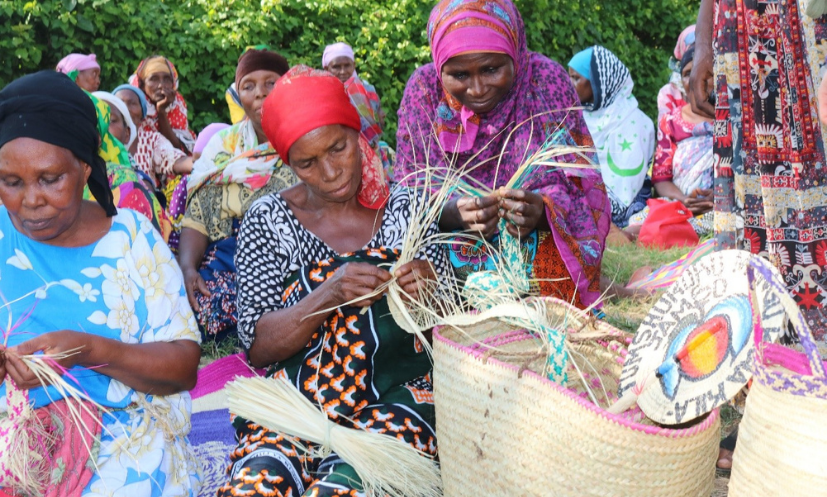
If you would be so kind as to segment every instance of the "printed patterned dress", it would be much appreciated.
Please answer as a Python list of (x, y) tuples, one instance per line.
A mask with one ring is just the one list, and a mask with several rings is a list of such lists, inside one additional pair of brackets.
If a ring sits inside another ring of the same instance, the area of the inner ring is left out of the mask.
[[(12, 347), (35, 336), (57, 330), (72, 329), (134, 344), (182, 340), (199, 340), (195, 321), (187, 300), (181, 272), (166, 244), (147, 218), (128, 209), (120, 209), (109, 232), (94, 244), (76, 248), (55, 247), (31, 240), (15, 229), (4, 206), (0, 208), (0, 296), (4, 303), (0, 308), (0, 327), (11, 322), (11, 329), (0, 328)], [(103, 427), (97, 449), (96, 470), (81, 496), (91, 497), (120, 495), (134, 497), (197, 496), (199, 485), (198, 467), (187, 438), (190, 427), (191, 400), (188, 393), (165, 396), (157, 396), (136, 392), (122, 383), (92, 370), (75, 367), (69, 371), (91, 398), (111, 411), (102, 418)], [(62, 397), (51, 387), (29, 390), (29, 397), (36, 409)], [(0, 413), (6, 413), (6, 391), (4, 385), (0, 389)], [(53, 477), (64, 468), (56, 467)]]
[(806, 0), (718, 0), (716, 7), (714, 46), (717, 96), (714, 146), (715, 177), (714, 181), (715, 229), (719, 249), (738, 247), (766, 257), (780, 270), (789, 291), (795, 298), (815, 336), (823, 340), (827, 332), (827, 191), (824, 144), (827, 131), (818, 121), (815, 89), (824, 75), (827, 50), (827, 16), (812, 20), (805, 15)]
[[(211, 293), (209, 297), (198, 293), (197, 298), (201, 311), (196, 314), (204, 339), (219, 341), (236, 333), (237, 321), (236, 300), (236, 269), (233, 260), (236, 250), (238, 229), (247, 209), (258, 199), (293, 185), (296, 180), (292, 170), (285, 166), (270, 143), (259, 143), (252, 122), (246, 119), (239, 123), (216, 133), (207, 144), (186, 181), (186, 209), (181, 224), (182, 228), (193, 229), (208, 237), (209, 243), (199, 271)], [(171, 207), (180, 210), (180, 193)]]
[[(333, 313), (312, 338), (305, 350), (271, 368), (268, 375), (286, 378), (311, 401), (322, 405), (329, 419), (349, 427), (348, 417), (361, 429), (396, 437), (429, 454), (436, 454), (433, 399), (430, 377), (431, 364), (420, 342), (395, 324), (384, 297), (362, 315), (361, 308), (342, 307)], [(248, 349), (253, 343), (256, 323), (264, 314), (296, 304), (347, 262), (357, 261), (378, 264), (393, 263), (408, 226), (410, 203), (407, 189), (394, 189), (388, 202), (380, 229), (364, 249), (356, 253), (338, 254), (300, 224), (280, 195), (271, 195), (258, 201), (248, 212), (241, 230), (236, 261), (239, 272), (239, 336)], [(363, 495), (356, 472), (334, 453), (322, 460), (307, 457), (283, 436), (237, 417), (234, 421), (240, 445), (232, 454), (227, 483), (219, 492), (219, 496), (305, 496)], [(420, 254), (420, 258), (430, 260), (443, 278), (451, 272), (447, 258), (439, 246), (429, 246)]]

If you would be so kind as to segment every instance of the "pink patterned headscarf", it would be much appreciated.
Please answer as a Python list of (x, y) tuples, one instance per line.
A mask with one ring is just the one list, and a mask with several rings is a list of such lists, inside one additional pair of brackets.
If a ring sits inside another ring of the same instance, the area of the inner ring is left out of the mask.
[[(428, 27), (428, 35), (437, 76), (441, 83), (441, 69), (449, 59), (458, 55), (473, 53), (500, 53), (509, 55), (513, 59), (515, 75), (528, 66), (528, 56), (522, 20), (515, 6), (509, 0), (497, 1), (476, 0), (472, 1), (443, 1), (434, 7), (429, 18)], [(445, 96), (446, 103), (454, 112), (454, 121), (438, 128), (437, 135), (442, 147), (449, 152), (464, 152), (472, 149), (478, 133), (480, 118), (470, 110), (463, 106), (446, 91)]]
[(56, 66), (56, 71), (67, 74), (74, 70), (81, 71), (91, 69), (100, 69), (100, 67), (96, 60), (96, 54), (91, 54), (87, 55), (76, 53), (72, 53), (62, 59)]
[(694, 35), (696, 26), (693, 24), (684, 29), (679, 36), (676, 46), (673, 53), (676, 60), (680, 61), (688, 48), (694, 43), (695, 39)]

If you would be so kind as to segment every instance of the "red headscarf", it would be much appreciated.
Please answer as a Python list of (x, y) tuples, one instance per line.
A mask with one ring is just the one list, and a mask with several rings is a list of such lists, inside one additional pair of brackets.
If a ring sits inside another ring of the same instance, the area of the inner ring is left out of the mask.
[[(300, 65), (293, 68), (278, 80), (272, 92), (267, 96), (262, 109), (262, 129), (282, 160), (287, 164), (289, 157), (289, 151), (293, 144), (306, 134), (320, 127), (339, 124), (360, 131), (361, 121), (358, 113), (352, 104), (343, 84), (340, 80), (328, 72), (316, 70), (304, 65)], [(362, 181), (358, 195), (358, 200), (363, 206), (373, 209), (379, 209), (386, 201), (389, 195), (389, 187), (385, 177), (381, 161), (369, 144), (360, 134), (359, 142), (362, 159)]]

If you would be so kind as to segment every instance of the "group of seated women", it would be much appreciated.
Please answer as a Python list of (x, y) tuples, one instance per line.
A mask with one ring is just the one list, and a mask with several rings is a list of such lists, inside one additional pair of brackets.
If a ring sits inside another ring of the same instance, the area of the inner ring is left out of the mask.
[[(432, 282), (491, 268), (495, 254), (468, 243), (426, 245), (412, 262), (394, 266), (408, 230), (413, 191), (406, 181), (425, 170), (467, 168), (463, 176), (488, 193), (450, 196), (428, 234), (470, 232), (493, 242), (506, 235), (519, 238), (526, 255), (526, 272), (538, 291), (589, 307), (598, 302), (601, 258), (611, 222), (621, 225), (647, 188), (645, 178), (654, 148), (654, 128), (637, 108), (628, 69), (607, 50), (597, 46), (572, 60), (570, 76), (560, 64), (527, 49), (524, 22), (511, 0), (440, 1), (434, 8), (427, 27), (433, 62), (418, 68), (409, 79), (400, 108), (396, 155), (382, 140), (384, 117), (375, 89), (356, 74), (354, 51), (342, 42), (326, 47), (321, 70), (296, 66), (265, 46), (251, 47), (240, 56), (227, 100), (236, 108), (232, 126), (211, 126), (198, 137), (189, 129), (186, 103), (178, 91), (178, 72), (168, 59), (156, 55), (143, 60), (127, 83), (99, 93), (100, 69), (95, 56), (70, 55), (53, 70), (24, 76), (0, 91), (0, 323), (8, 323), (0, 353), (0, 399), (14, 388), (27, 391), (33, 406), (66, 434), (45, 457), (59, 470), (45, 483), (46, 495), (193, 496), (199, 492), (198, 464), (188, 443), (190, 399), (200, 356), (199, 341), (237, 335), (250, 363), (292, 383), (334, 422), (394, 436), (430, 455), (437, 454), (430, 362), (422, 342), (395, 324), (384, 295), (373, 292), (393, 278), (414, 299)], [(301, 446), (313, 446), (237, 417), (232, 421), (239, 437), (219, 496), (362, 495), (359, 474), (335, 453), (323, 459), (309, 457)], [(694, 135), (696, 119), (681, 105), (663, 119), (659, 152), (655, 180), (672, 184), (661, 192), (680, 200), (705, 184), (682, 179), (680, 143)], [(54, 364), (99, 406), (97, 435), (66, 415), (67, 400), (51, 386), (44, 388), (22, 357), (39, 353), (59, 356)], [(588, 167), (588, 155), (562, 157), (577, 167), (550, 169), (513, 188), (505, 188), (525, 157), (547, 145), (552, 137), (566, 144), (597, 148), (601, 169)], [(14, 481), (0, 476), (0, 493), (15, 494)]]
[(647, 200), (653, 197), (653, 186), (657, 196), (681, 202), (696, 216), (689, 221), (699, 235), (711, 234), (712, 188), (712, 121), (693, 112), (688, 89), (694, 54), (694, 26), (690, 26), (680, 35), (671, 64), (676, 77), (660, 91), (658, 98), (659, 114), (656, 133), (652, 121), (638, 107), (638, 102), (632, 94), (633, 81), (629, 71), (620, 59), (604, 47), (596, 46), (577, 53), (569, 63), (569, 72), (584, 110), (584, 115), (598, 154), (601, 172), (612, 204), (612, 223), (633, 237), (645, 221), (648, 213)]

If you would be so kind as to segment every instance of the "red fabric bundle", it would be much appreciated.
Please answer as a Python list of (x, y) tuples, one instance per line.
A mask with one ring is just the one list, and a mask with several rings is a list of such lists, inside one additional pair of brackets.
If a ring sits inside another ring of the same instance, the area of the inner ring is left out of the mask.
[(688, 220), (693, 217), (691, 211), (678, 201), (671, 201), (663, 199), (651, 199), (647, 202), (649, 213), (639, 233), (639, 243), (644, 246), (655, 246), (663, 248), (670, 248), (678, 246), (690, 246), (699, 244), (699, 238), (694, 229)]

